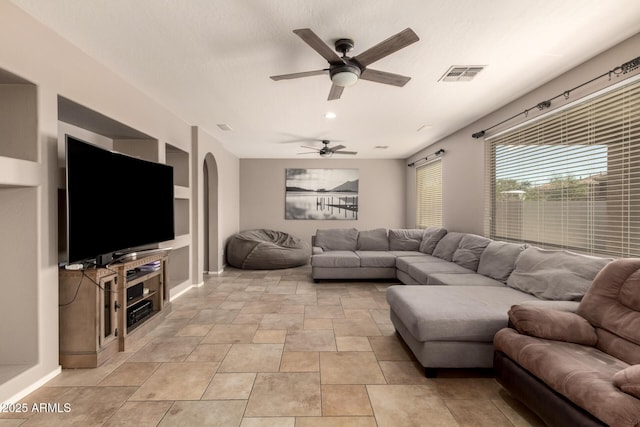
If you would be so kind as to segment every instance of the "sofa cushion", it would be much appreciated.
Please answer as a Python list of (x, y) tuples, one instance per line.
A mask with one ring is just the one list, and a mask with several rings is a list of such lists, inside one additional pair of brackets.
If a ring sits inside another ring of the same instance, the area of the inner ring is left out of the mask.
[(508, 313), (510, 321), (519, 332), (528, 335), (548, 339), (560, 341), (571, 342), (585, 345), (594, 346), (598, 339), (595, 329), (590, 325), (586, 319), (574, 313), (563, 311), (543, 308), (535, 306), (519, 305), (515, 305), (510, 309)]
[(458, 247), (461, 240), (465, 233), (453, 232), (448, 232), (437, 244), (432, 254), (432, 255), (447, 261), (452, 261), (454, 253)]
[(422, 229), (389, 229), (389, 250), (396, 251), (418, 251), (423, 236), (424, 230)]
[(427, 255), (421, 252), (417, 251), (387, 251), (391, 254), (399, 258), (400, 257), (418, 257), (427, 256)]
[(360, 258), (355, 252), (351, 251), (332, 250), (312, 257), (311, 264), (314, 267), (346, 267), (355, 268), (360, 267)]
[(512, 360), (553, 389), (606, 424), (613, 426), (636, 426), (640, 417), (640, 405), (635, 397), (623, 392), (614, 385), (612, 379), (616, 372), (629, 367), (626, 363), (593, 347), (559, 341), (554, 341), (520, 334), (513, 329), (505, 328), (495, 334), (494, 348), (504, 353)]
[(437, 262), (415, 263), (409, 264), (407, 273), (422, 284), (428, 284), (430, 275), (437, 273), (448, 273), (463, 274), (474, 273), (473, 271), (465, 268), (454, 263), (441, 260), (441, 262)]
[(507, 326), (508, 320), (507, 311), (511, 306), (536, 297), (507, 287), (474, 286), (442, 286), (397, 285), (387, 288), (387, 300), (393, 312), (415, 339), (421, 342), (428, 341), (457, 341), (492, 342), (494, 334), (500, 329)]
[(404, 257), (396, 256), (396, 268), (401, 271), (406, 272), (408, 271), (408, 267), (410, 264), (422, 262), (422, 263), (433, 262), (441, 262), (444, 260), (424, 254), (421, 254), (421, 256), (410, 256)]
[(580, 300), (590, 286), (595, 276), (610, 260), (592, 256), (578, 254), (562, 250), (547, 250), (534, 247), (527, 247), (517, 259), (515, 267), (507, 281), (508, 286), (531, 294), (543, 299), (556, 300)]
[(427, 285), (439, 285), (462, 286), (495, 286), (504, 287), (504, 284), (488, 277), (477, 273), (434, 273), (428, 275)]
[(528, 246), (525, 244), (504, 242), (500, 241), (491, 241), (482, 253), (478, 267), (477, 272), (484, 275), (499, 281), (506, 283), (515, 266), (516, 261), (521, 252)]
[(430, 227), (425, 229), (422, 240), (419, 247), (419, 251), (426, 254), (431, 255), (437, 244), (447, 233), (447, 229), (440, 227)]
[(633, 396), (640, 399), (640, 365), (634, 365), (617, 372), (613, 377), (613, 384), (624, 392)]
[(377, 229), (360, 231), (358, 235), (357, 244), (357, 250), (370, 251), (385, 251), (389, 249), (389, 242), (387, 230), (384, 228), (379, 228)]
[(315, 245), (326, 251), (329, 250), (336, 250), (355, 251), (357, 247), (358, 234), (358, 230), (354, 228), (346, 228), (344, 229), (318, 229), (316, 232), (315, 241)]
[(453, 254), (452, 261), (459, 265), (474, 271), (476, 271), (482, 254), (485, 249), (491, 241), (491, 239), (481, 236), (473, 234), (465, 234), (461, 239), (458, 247)]
[(360, 267), (395, 267), (396, 261), (396, 257), (390, 253), (385, 251), (356, 251), (357, 256), (360, 258)]

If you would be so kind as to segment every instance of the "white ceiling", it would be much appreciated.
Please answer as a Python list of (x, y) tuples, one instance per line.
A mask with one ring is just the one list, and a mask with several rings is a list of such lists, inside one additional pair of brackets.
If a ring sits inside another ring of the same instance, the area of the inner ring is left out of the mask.
[[(188, 123), (199, 126), (222, 142), (227, 149), (241, 158), (316, 158), (316, 154), (298, 155), (301, 144), (320, 146), (318, 139), (330, 139), (360, 153), (354, 158), (405, 158), (640, 31), (640, 0), (190, 0), (11, 0), (20, 7), (177, 114)], [(403, 89), (363, 80), (345, 90), (340, 100), (326, 101), (331, 84), (328, 75), (274, 82), (268, 76), (327, 68), (327, 62), (291, 31), (308, 27), (333, 48), (334, 40), (347, 37), (355, 40), (354, 56), (408, 27), (412, 28), (421, 40), (372, 64), (371, 68), (413, 77)], [(472, 82), (437, 82), (451, 65), (487, 65)], [(323, 116), (330, 110), (338, 115), (331, 121)], [(224, 133), (217, 125), (228, 124), (233, 130)]]

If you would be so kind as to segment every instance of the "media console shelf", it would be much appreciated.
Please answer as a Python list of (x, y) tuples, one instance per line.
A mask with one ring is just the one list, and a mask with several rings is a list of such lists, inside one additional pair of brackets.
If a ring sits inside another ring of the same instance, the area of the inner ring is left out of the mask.
[(110, 268), (117, 270), (118, 296), (122, 306), (118, 313), (118, 322), (121, 327), (119, 346), (120, 351), (125, 351), (134, 342), (159, 324), (166, 316), (170, 310), (165, 309), (168, 296), (166, 285), (168, 257), (162, 253), (142, 257), (134, 260), (113, 264)]
[(116, 263), (104, 268), (91, 268), (84, 270), (60, 270), (59, 300), (60, 308), (60, 364), (65, 368), (87, 368), (100, 366), (110, 357), (120, 351), (125, 351), (140, 338), (160, 323), (170, 311), (166, 286), (168, 259), (167, 254), (159, 253), (147, 256), (143, 255), (134, 260)]

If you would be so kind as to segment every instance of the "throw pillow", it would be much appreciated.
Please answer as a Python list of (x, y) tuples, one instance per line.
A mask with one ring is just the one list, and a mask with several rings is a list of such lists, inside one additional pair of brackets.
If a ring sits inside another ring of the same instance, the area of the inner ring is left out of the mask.
[(438, 242), (447, 234), (447, 230), (445, 228), (437, 227), (430, 227), (426, 229), (425, 228), (422, 240), (419, 247), (419, 251), (426, 254), (431, 256)]
[(593, 346), (597, 343), (598, 339), (595, 329), (586, 319), (574, 313), (569, 312), (543, 308), (535, 306), (517, 305), (513, 305), (508, 313), (509, 319), (518, 332), (527, 335), (545, 339), (568, 342), (585, 345)]
[(640, 365), (632, 365), (614, 374), (613, 379), (613, 384), (624, 392), (633, 396), (640, 399)]
[(357, 250), (361, 250), (365, 251), (370, 250), (374, 251), (379, 250), (384, 251), (389, 250), (389, 242), (386, 228), (379, 228), (371, 230), (364, 231), (360, 231), (358, 235), (357, 246)]
[(465, 234), (460, 241), (460, 242), (452, 257), (453, 262), (461, 266), (469, 269), (475, 271), (477, 270), (480, 258), (485, 249), (491, 241), (491, 239), (481, 236), (473, 234)]
[(612, 260), (603, 258), (579, 254), (563, 250), (546, 250), (531, 246), (524, 250), (517, 259), (514, 269), (507, 281), (507, 286), (526, 292), (542, 299), (555, 300), (572, 300), (579, 301), (584, 295), (598, 272)]
[(391, 229), (389, 232), (389, 249), (393, 251), (418, 251), (423, 236), (424, 230), (422, 229)]
[(477, 271), (478, 273), (492, 278), (501, 282), (506, 283), (515, 266), (518, 257), (528, 244), (513, 243), (498, 241), (491, 241), (481, 255)]
[(437, 244), (433, 251), (432, 255), (447, 261), (452, 261), (454, 253), (458, 247), (461, 240), (465, 233), (455, 232), (448, 232)]
[(355, 251), (357, 246), (358, 232), (356, 228), (350, 228), (346, 229), (318, 229), (316, 232), (315, 241), (315, 245), (326, 251), (329, 250), (346, 250)]

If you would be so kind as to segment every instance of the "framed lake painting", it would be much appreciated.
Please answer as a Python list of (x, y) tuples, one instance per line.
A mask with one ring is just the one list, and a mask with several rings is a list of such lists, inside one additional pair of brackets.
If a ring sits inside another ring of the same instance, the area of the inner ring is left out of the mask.
[(285, 183), (285, 219), (336, 220), (358, 220), (358, 197), (359, 175), (358, 169), (303, 169), (287, 168)]

